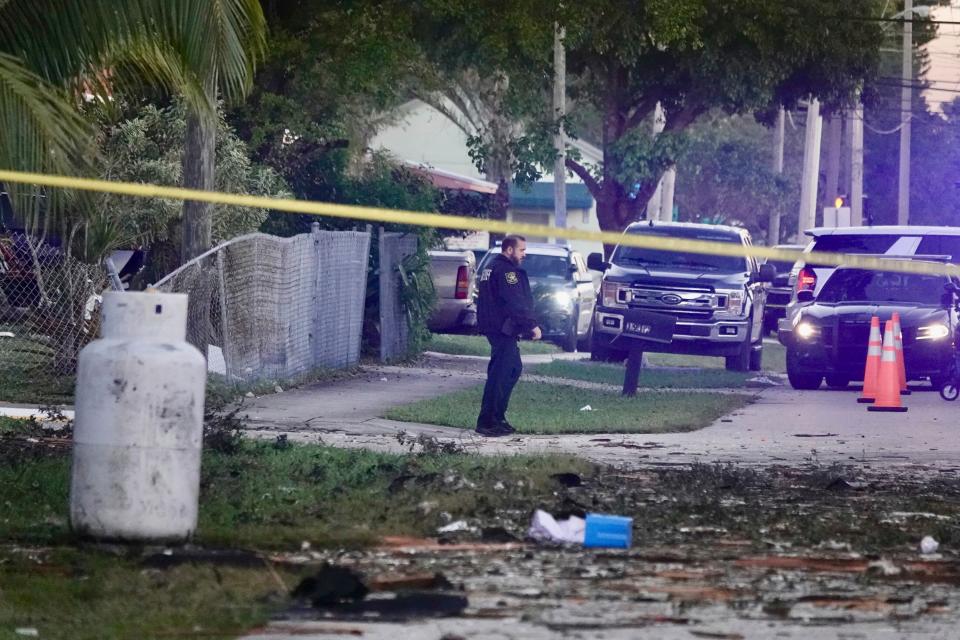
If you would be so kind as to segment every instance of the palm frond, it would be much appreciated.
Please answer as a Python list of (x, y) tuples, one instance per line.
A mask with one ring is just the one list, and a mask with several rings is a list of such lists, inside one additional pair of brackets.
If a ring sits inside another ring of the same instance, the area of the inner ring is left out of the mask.
[(95, 156), (92, 130), (60, 89), (49, 84), (25, 67), (19, 59), (0, 52), (0, 166), (10, 169), (35, 172), (72, 173), (79, 168), (89, 169)]
[(225, 100), (235, 101), (249, 92), (256, 63), (264, 56), (266, 45), (266, 21), (258, 0), (69, 0), (0, 0), (0, 50), (21, 58), (25, 66), (52, 84), (65, 85), (91, 69), (103, 68), (108, 60), (122, 58), (136, 62), (144, 73), (144, 81), (160, 81), (165, 87), (180, 91), (184, 87), (168, 86), (177, 80), (214, 79)]

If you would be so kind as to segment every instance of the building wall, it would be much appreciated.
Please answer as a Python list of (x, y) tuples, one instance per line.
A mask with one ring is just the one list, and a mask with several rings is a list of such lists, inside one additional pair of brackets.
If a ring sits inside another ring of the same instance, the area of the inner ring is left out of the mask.
[(402, 107), (396, 118), (395, 123), (382, 129), (373, 139), (370, 145), (372, 149), (386, 150), (399, 159), (422, 163), (436, 168), (475, 178), (483, 178), (470, 159), (467, 150), (467, 136), (462, 130), (437, 111), (420, 101), (413, 101)]

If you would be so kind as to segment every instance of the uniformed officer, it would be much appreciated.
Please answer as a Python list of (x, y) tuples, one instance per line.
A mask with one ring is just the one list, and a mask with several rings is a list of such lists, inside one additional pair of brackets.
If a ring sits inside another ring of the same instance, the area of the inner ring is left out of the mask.
[(511, 394), (520, 376), (522, 367), (518, 343), (520, 337), (539, 340), (542, 334), (534, 316), (533, 300), (527, 274), (520, 266), (525, 256), (526, 248), (525, 238), (518, 236), (507, 236), (501, 243), (501, 253), (495, 256), (479, 275), (478, 330), (485, 335), (491, 346), (491, 353), (481, 407), (476, 430), (478, 434), (491, 437), (509, 435), (515, 431), (505, 417)]

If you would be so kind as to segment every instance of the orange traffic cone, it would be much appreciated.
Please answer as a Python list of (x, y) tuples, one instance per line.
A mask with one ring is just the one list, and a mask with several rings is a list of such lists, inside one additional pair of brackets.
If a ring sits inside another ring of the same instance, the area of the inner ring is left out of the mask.
[(869, 411), (904, 412), (908, 409), (900, 404), (900, 378), (896, 355), (894, 322), (891, 320), (886, 322), (882, 352), (875, 398), (875, 403), (868, 408)]
[(894, 326), (894, 340), (896, 351), (901, 395), (912, 395), (908, 387), (905, 371), (905, 358), (903, 350), (903, 344), (901, 324), (899, 313), (895, 312), (891, 315)]
[(874, 402), (876, 395), (876, 389), (882, 352), (882, 346), (880, 330), (880, 322), (878, 316), (872, 316), (871, 321), (867, 358), (865, 368), (863, 389), (860, 398), (857, 399), (858, 403), (870, 403)]

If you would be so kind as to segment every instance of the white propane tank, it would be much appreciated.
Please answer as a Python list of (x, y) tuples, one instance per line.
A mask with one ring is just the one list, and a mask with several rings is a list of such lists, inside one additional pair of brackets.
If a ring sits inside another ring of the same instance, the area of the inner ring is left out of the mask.
[(83, 535), (107, 539), (173, 541), (190, 538), (197, 524), (206, 370), (203, 354), (186, 342), (187, 295), (110, 291), (104, 295), (101, 337), (80, 352), (77, 377), (70, 513), (72, 529)]

